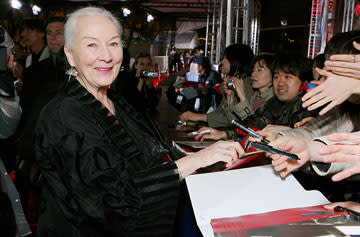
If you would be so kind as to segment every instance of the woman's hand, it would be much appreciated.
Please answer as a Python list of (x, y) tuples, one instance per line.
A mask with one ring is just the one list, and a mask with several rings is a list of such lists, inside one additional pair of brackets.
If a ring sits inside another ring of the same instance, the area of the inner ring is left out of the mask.
[(184, 122), (191, 121), (202, 121), (206, 122), (207, 120), (207, 115), (205, 114), (200, 114), (189, 111), (185, 111), (187, 112), (182, 113), (179, 118), (180, 120), (180, 121)]
[(358, 212), (360, 212), (360, 203), (353, 202), (349, 201), (345, 202), (337, 202), (325, 205), (324, 204), (324, 208), (332, 210), (337, 206), (345, 207), (345, 208)]
[(323, 161), (327, 163), (338, 162), (352, 163), (354, 165), (334, 175), (332, 178), (333, 181), (340, 181), (349, 177), (356, 174), (360, 174), (360, 135), (353, 134), (349, 133), (340, 133), (336, 134), (328, 135), (328, 139), (333, 142), (348, 142), (354, 144), (345, 144), (347, 145), (341, 144), (331, 145), (323, 147), (319, 152), (320, 155), (325, 156)]
[(294, 124), (294, 128), (298, 128), (305, 125), (309, 123), (316, 118), (314, 117), (307, 117), (298, 122)]
[(181, 178), (184, 178), (193, 173), (198, 169), (209, 166), (218, 162), (224, 162), (226, 167), (230, 166), (240, 158), (245, 153), (241, 146), (238, 142), (226, 141), (219, 141), (214, 144), (191, 155), (180, 159), (175, 162), (178, 168), (179, 172)]
[(325, 108), (321, 110), (319, 114), (322, 115), (324, 114), (337, 105), (340, 104), (350, 97), (353, 94), (359, 93), (360, 89), (360, 80), (355, 79), (341, 76), (335, 74), (321, 69), (316, 69), (320, 75), (327, 77), (327, 80), (316, 87), (308, 91), (302, 98), (303, 102), (303, 107), (308, 107), (308, 110), (314, 110), (326, 104), (328, 105)]
[[(360, 55), (342, 54), (340, 55), (332, 55), (329, 61), (328, 59), (325, 63), (325, 67), (324, 69), (331, 71), (335, 74), (356, 79), (360, 79)], [(354, 41), (353, 43), (354, 47), (358, 50), (360, 50), (360, 43), (358, 43)]]
[(197, 159), (201, 160), (199, 169), (200, 168), (206, 167), (220, 161), (225, 162), (225, 166), (228, 167), (230, 166), (242, 156), (243, 156), (244, 152), (244, 151), (241, 146), (238, 142), (228, 141), (219, 141), (214, 144), (198, 152), (193, 154), (193, 159)]
[[(272, 160), (273, 158), (272, 164), (275, 171), (279, 172), (281, 177), (285, 177), (292, 172), (296, 170), (302, 166), (311, 159), (314, 155), (324, 144), (305, 139), (303, 138), (286, 136), (282, 136), (269, 143), (269, 145), (276, 147), (282, 150), (297, 154), (300, 160), (295, 161), (287, 159), (288, 157), (277, 154), (267, 154)], [(314, 159), (314, 161), (320, 161), (315, 159)]]
[(227, 76), (224, 80), (223, 85), (224, 90), (227, 97), (232, 96), (234, 93), (234, 91), (228, 88), (227, 85), (227, 81), (231, 79), (228, 77)]
[(231, 79), (233, 80), (235, 87), (235, 91), (240, 100), (241, 101), (245, 101), (246, 99), (246, 95), (245, 90), (244, 81), (241, 77), (240, 79), (236, 77), (232, 77)]
[[(205, 140), (205, 139), (214, 140), (226, 139), (227, 135), (226, 136), (226, 132), (214, 129), (215, 128), (207, 127), (201, 127), (197, 132), (199, 133), (194, 139), (199, 141), (200, 140), (201, 142)], [(203, 130), (210, 130), (211, 132), (207, 134), (200, 134), (201, 131), (205, 131)]]

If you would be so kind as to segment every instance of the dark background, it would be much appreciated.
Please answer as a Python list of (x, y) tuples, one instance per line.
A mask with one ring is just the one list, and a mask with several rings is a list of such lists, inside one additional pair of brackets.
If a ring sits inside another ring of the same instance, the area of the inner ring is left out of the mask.
[[(261, 23), (260, 42), (259, 47), (261, 52), (278, 51), (283, 49), (299, 51), (306, 55), (309, 35), (310, 16), (312, 4), (312, 0), (260, 0), (262, 5), (261, 14), (261, 18), (260, 25)], [(281, 27), (281, 20), (287, 20), (288, 26), (286, 27)]]
[[(274, 52), (284, 50), (288, 51), (291, 50), (300, 51), (305, 55), (307, 51), (310, 17), (312, 0), (260, 0), (262, 5), (260, 27), (261, 27), (259, 48), (261, 52)], [(157, 32), (174, 28), (176, 20), (173, 14), (164, 14), (156, 15), (156, 19), (154, 23), (150, 24), (146, 23), (145, 17), (139, 17), (139, 15), (145, 16), (144, 9), (139, 8), (139, 0), (131, 0), (129, 1), (118, 1), (117, 5), (105, 4), (104, 6), (111, 8), (112, 11), (121, 11), (121, 5), (129, 5), (139, 9), (135, 10), (138, 14), (131, 17), (122, 23), (132, 30), (141, 32), (144, 37), (148, 39), (154, 38), (157, 34)], [(0, 0), (0, 19), (9, 20), (7, 27), (10, 32), (14, 32), (15, 38), (19, 38), (18, 27), (21, 23), (21, 18), (33, 17), (29, 6), (27, 11), (23, 8), (20, 12), (9, 9), (9, 5), (8, 0)], [(48, 12), (54, 11), (66, 12), (77, 7), (97, 3), (100, 1), (91, 1), (85, 2), (81, 1), (67, 2), (60, 0), (21, 0), (25, 5), (29, 5), (33, 2), (42, 2), (48, 8)], [(206, 30), (203, 29), (198, 32), (200, 37), (205, 38)], [(287, 20), (287, 27), (281, 27), (281, 20)]]

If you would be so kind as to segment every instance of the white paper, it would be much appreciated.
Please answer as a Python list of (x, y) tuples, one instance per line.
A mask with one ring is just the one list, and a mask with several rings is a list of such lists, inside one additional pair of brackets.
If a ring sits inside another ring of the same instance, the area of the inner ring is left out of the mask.
[(360, 226), (334, 226), (338, 229), (345, 235), (348, 236), (356, 235), (360, 235)]
[(212, 173), (193, 175), (186, 178), (186, 180), (197, 224), (204, 236), (213, 236), (213, 231), (210, 222), (212, 218), (234, 217), (249, 214), (253, 214), (285, 209), (320, 205), (330, 203), (319, 191), (306, 191), (295, 178), (291, 175), (284, 179), (275, 174), (270, 164), (264, 166)]

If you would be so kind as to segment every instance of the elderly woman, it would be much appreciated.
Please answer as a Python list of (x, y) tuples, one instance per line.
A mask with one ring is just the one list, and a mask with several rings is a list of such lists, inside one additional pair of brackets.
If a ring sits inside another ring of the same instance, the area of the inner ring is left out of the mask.
[(121, 26), (111, 13), (103, 9), (88, 7), (72, 12), (65, 25), (65, 52), (71, 68), (72, 75), (62, 91), (43, 109), (36, 129), (35, 146), (37, 160), (44, 175), (38, 232), (39, 236), (149, 236), (170, 235), (176, 210), (179, 182), (199, 168), (221, 161), (229, 166), (244, 153), (239, 144), (232, 142), (220, 142), (196, 153), (173, 162), (163, 163), (161, 158), (166, 152), (140, 115), (120, 97), (116, 97), (108, 90), (109, 86), (117, 76), (122, 60)]

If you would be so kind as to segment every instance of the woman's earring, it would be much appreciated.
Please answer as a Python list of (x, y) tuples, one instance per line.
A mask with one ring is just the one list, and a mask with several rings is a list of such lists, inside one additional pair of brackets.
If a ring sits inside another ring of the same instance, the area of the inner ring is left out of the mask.
[(68, 80), (70, 80), (71, 77), (77, 77), (79, 73), (78, 72), (75, 68), (76, 67), (72, 67), (72, 68), (66, 71), (66, 74), (70, 75), (69, 76)]

